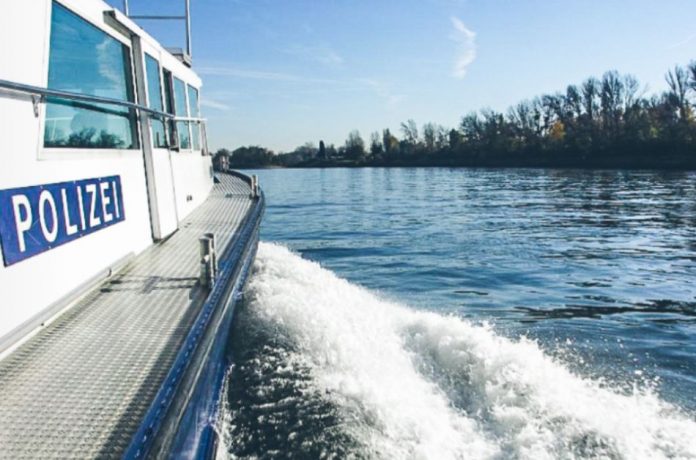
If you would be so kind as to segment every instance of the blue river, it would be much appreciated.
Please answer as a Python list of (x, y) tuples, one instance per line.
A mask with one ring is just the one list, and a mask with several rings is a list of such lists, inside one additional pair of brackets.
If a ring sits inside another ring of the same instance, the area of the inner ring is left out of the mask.
[(283, 457), (454, 458), (696, 458), (696, 172), (677, 172), (522, 169), (371, 168), (369, 169), (256, 170), (268, 203), (256, 265), (236, 321), (232, 347), (235, 363), (230, 374), (225, 422), (228, 450), (235, 456)]

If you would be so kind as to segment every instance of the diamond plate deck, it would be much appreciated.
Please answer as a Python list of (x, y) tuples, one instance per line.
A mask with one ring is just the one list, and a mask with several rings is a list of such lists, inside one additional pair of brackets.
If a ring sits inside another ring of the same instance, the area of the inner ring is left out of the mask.
[(183, 221), (178, 232), (164, 242), (153, 246), (135, 258), (118, 273), (82, 299), (77, 304), (0, 362), (0, 458), (116, 458), (123, 454), (166, 376), (207, 294), (198, 284), (198, 238), (205, 232), (214, 232), (221, 255), (252, 205), (247, 182), (233, 176), (222, 174), (206, 202)]

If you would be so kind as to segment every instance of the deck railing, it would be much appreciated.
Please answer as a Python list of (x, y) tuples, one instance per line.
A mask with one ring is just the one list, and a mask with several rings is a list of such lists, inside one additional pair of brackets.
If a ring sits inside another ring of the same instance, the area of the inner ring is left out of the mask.
[[(132, 102), (123, 100), (53, 89), (46, 88), (14, 82), (6, 80), (0, 79), (0, 90), (4, 90), (24, 94), (31, 96), (34, 107), (34, 112), (37, 117), (39, 113), (38, 107), (40, 103), (44, 103), (47, 97), (53, 97), (66, 100), (79, 101), (123, 107), (147, 114), (152, 117), (164, 120), (170, 120), (176, 122), (184, 122), (195, 123), (201, 125), (205, 134), (205, 119), (196, 117), (181, 117), (168, 113), (156, 110), (146, 106)], [(207, 152), (207, 140), (204, 135), (203, 146)]]

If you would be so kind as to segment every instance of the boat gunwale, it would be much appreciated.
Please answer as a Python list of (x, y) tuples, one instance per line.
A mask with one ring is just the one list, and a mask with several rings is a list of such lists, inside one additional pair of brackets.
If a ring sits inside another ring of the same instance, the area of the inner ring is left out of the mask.
[[(254, 201), (220, 258), (220, 273), (212, 289), (203, 304), (165, 378), (123, 456), (124, 459), (139, 459), (149, 455), (170, 413), (170, 409), (181, 390), (180, 385), (191, 367), (193, 359), (201, 345), (203, 337), (208, 330), (214, 313), (226, 306), (235, 294), (236, 280), (245, 279), (252, 264), (244, 264), (244, 255), (248, 253), (250, 243), (258, 244), (257, 233), (265, 207), (265, 197), (262, 191), (257, 196), (248, 198)], [(252, 181), (250, 177), (236, 171), (227, 171), (226, 173), (243, 180), (250, 185)], [(234, 257), (236, 253), (240, 253), (238, 257)], [(184, 406), (188, 405), (188, 400)]]

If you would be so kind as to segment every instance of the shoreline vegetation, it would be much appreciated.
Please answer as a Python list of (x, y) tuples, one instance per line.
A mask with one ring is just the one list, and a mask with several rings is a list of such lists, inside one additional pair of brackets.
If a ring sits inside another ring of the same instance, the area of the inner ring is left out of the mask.
[(373, 132), (366, 142), (358, 131), (351, 131), (342, 146), (307, 143), (290, 152), (277, 153), (260, 146), (240, 147), (233, 151), (221, 149), (214, 154), (215, 169), (237, 168), (300, 167), (401, 167), (405, 166), (613, 168), (658, 169), (696, 169), (696, 60), (685, 66), (676, 66), (665, 74), (668, 90), (660, 94), (648, 96), (635, 77), (608, 71), (600, 78), (589, 78), (579, 85), (569, 85), (564, 93), (548, 94), (518, 103), (505, 113), (487, 109), (465, 115), (455, 129), (427, 122), (419, 128), (414, 119), (401, 123), (399, 138), (388, 129)]

